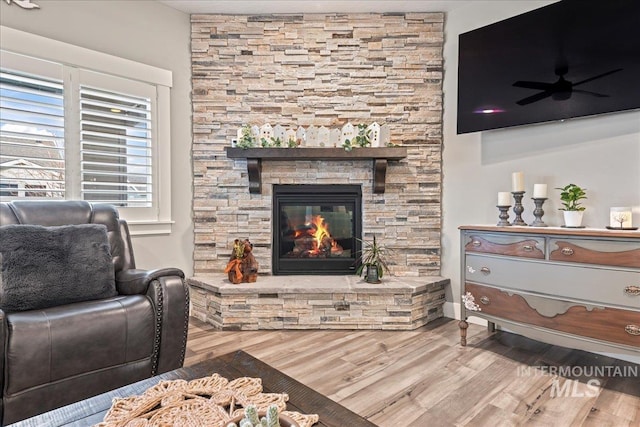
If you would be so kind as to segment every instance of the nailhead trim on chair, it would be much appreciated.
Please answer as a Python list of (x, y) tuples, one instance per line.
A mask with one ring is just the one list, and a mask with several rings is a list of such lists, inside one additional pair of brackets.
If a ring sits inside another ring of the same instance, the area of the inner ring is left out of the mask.
[(154, 376), (157, 374), (158, 366), (158, 359), (160, 346), (161, 334), (161, 330), (163, 307), (163, 293), (161, 283), (157, 280), (153, 280), (151, 283), (155, 290), (157, 295), (156, 319), (155, 332), (154, 345), (152, 357), (152, 370), (151, 375)]
[(190, 309), (190, 298), (189, 287), (188, 287), (185, 279), (182, 279), (183, 288), (185, 293), (185, 318), (183, 338), (181, 356), (181, 360), (180, 364), (183, 365), (184, 363), (186, 349), (186, 345), (188, 336), (188, 330)]

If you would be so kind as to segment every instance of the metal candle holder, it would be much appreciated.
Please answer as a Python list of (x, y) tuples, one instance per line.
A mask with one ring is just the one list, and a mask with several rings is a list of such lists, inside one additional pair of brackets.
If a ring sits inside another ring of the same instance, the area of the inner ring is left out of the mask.
[(497, 205), (497, 209), (498, 208), (500, 212), (499, 217), (500, 219), (496, 226), (508, 226), (512, 225), (508, 222), (509, 215), (508, 211), (511, 206), (512, 205), (504, 205), (506, 206)]
[(531, 226), (534, 227), (548, 227), (542, 220), (542, 216), (544, 215), (544, 211), (542, 207), (547, 198), (531, 198), (534, 202), (535, 206), (533, 213), (535, 218)]
[(515, 192), (511, 192), (515, 200), (515, 204), (513, 210), (516, 216), (512, 224), (516, 226), (527, 226), (527, 224), (522, 220), (521, 215), (523, 213), (524, 209), (521, 202), (525, 192), (523, 191), (519, 191)]

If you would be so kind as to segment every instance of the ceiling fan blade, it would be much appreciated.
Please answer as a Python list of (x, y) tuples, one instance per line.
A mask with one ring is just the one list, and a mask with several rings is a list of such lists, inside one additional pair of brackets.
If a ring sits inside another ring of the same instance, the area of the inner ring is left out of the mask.
[(522, 106), (527, 105), (536, 102), (551, 96), (553, 95), (553, 91), (546, 91), (521, 99), (515, 103)]
[(541, 90), (545, 90), (545, 91), (550, 89), (554, 86), (553, 85), (552, 83), (548, 83), (531, 81), (517, 81), (511, 86), (532, 89)]
[(617, 72), (622, 71), (622, 68), (618, 68), (620, 69), (615, 69), (589, 78), (573, 84), (574, 87), (581, 84), (598, 79)]
[(576, 92), (580, 93), (587, 94), (597, 97), (610, 97), (610, 95), (603, 94), (595, 92), (577, 89), (573, 89), (572, 92), (576, 93)]

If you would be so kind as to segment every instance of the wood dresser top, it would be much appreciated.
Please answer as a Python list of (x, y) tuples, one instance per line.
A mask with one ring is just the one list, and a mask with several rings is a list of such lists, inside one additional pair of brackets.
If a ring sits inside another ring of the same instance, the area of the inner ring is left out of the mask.
[(640, 239), (640, 231), (636, 230), (612, 230), (601, 228), (576, 228), (554, 227), (540, 227), (518, 226), (506, 226), (502, 227), (493, 225), (463, 225), (458, 227), (461, 230), (516, 233), (525, 234), (550, 235), (575, 236), (598, 237), (612, 237), (621, 238)]

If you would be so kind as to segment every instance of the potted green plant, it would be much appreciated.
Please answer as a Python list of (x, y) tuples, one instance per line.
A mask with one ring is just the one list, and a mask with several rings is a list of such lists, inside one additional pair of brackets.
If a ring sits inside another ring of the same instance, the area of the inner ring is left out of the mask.
[(383, 244), (378, 243), (374, 235), (373, 241), (368, 241), (360, 240), (363, 245), (360, 256), (358, 260), (360, 264), (357, 269), (356, 274), (361, 275), (364, 273), (364, 280), (369, 283), (380, 283), (385, 272), (389, 273), (388, 260), (391, 250)]
[(585, 190), (577, 185), (573, 184), (569, 184), (564, 187), (555, 188), (561, 191), (560, 197), (563, 207), (558, 209), (563, 211), (565, 224), (566, 227), (581, 227), (583, 214), (585, 207), (581, 205), (580, 200), (587, 199)]

